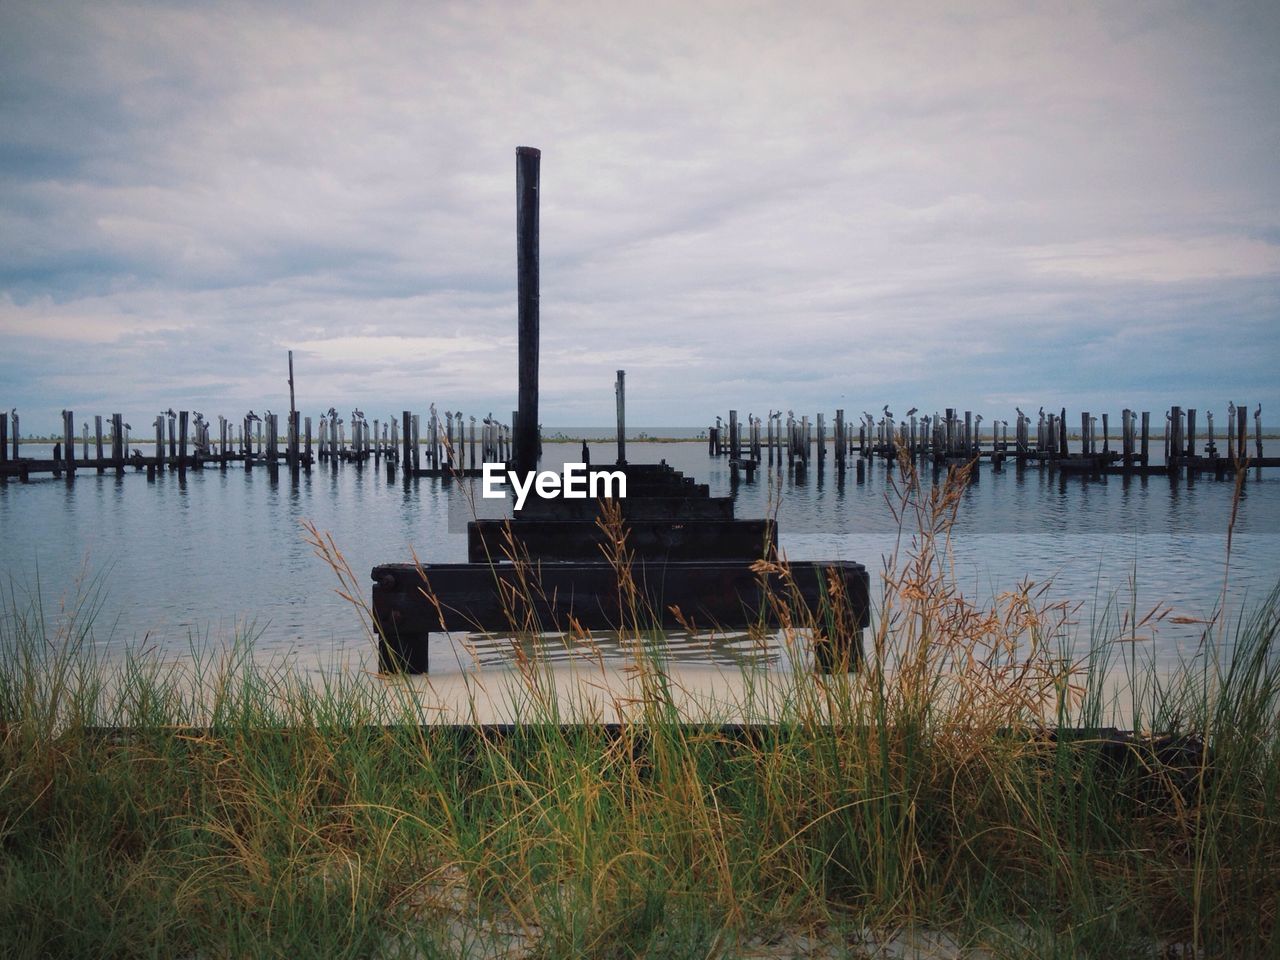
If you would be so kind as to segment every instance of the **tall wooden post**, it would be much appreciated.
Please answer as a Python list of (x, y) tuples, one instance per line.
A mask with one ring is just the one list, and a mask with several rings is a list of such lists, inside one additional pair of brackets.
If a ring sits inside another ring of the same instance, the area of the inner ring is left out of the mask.
[(1247, 405), (1239, 404), (1236, 409), (1237, 417), (1237, 449), (1236, 458), (1242, 461), (1247, 459), (1247, 438), (1248, 434), (1247, 423), (1248, 414)]
[(1150, 415), (1149, 411), (1142, 411), (1141, 416), (1140, 457), (1142, 465), (1145, 467), (1149, 465), (1149, 443)]
[[(837, 409), (835, 415), (834, 439), (835, 445), (835, 456), (837, 471), (842, 474), (846, 468), (847, 444), (845, 430), (844, 409)], [(913, 444), (914, 442), (914, 419), (913, 421)]]
[(518, 315), (518, 401), (517, 420), (514, 426), (514, 462), (517, 471), (532, 471), (537, 468), (539, 340), (539, 206), (540, 149), (522, 146), (517, 148), (517, 269)]
[(8, 442), (8, 428), (9, 414), (0, 411), (0, 463), (4, 463), (8, 461), (9, 457)]
[(295, 393), (293, 363), (293, 351), (288, 350), (288, 383), (290, 394), (290, 410), (288, 422), (289, 431), (287, 445), (288, 466), (296, 473), (298, 465), (298, 425), (295, 400)]
[(617, 439), (617, 465), (626, 465), (625, 430), (625, 370), (617, 370), (615, 387), (616, 399)]
[(179, 454), (177, 463), (177, 467), (180, 477), (185, 475), (187, 455), (188, 435), (188, 411), (179, 411)]
[(74, 479), (75, 471), (74, 442), (74, 414), (72, 410), (63, 411), (64, 426), (64, 454), (68, 480)]

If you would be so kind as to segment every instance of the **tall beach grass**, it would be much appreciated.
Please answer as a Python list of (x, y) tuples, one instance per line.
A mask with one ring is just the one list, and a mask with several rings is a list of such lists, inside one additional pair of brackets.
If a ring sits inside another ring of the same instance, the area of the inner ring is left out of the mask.
[[(1113, 605), (1098, 611), (1088, 651), (1068, 645), (1075, 608), (1048, 600), (1043, 585), (1021, 584), (983, 604), (963, 596), (950, 576), (946, 540), (963, 478), (925, 492), (907, 475), (900, 495), (901, 540), (883, 568), (884, 594), (858, 672), (812, 673), (798, 654), (792, 670), (745, 677), (733, 726), (680, 715), (669, 664), (638, 645), (621, 724), (573, 724), (547, 688), (548, 665), (527, 657), (513, 674), (512, 726), (435, 725), (410, 684), (330, 672), (317, 681), (252, 657), (250, 636), (170, 665), (143, 654), (107, 661), (89, 641), (98, 609), (92, 597), (46, 618), (40, 600), (9, 589), (0, 623), (0, 939), (7, 956), (726, 957), (761, 954), (787, 931), (810, 931), (833, 956), (864, 956), (883, 932), (908, 927), (944, 930), (958, 947), (1008, 957), (1274, 956), (1280, 896), (1280, 592), (1243, 613), (1206, 624), (1202, 649), (1172, 670), (1158, 672), (1136, 635), (1144, 617)], [(829, 638), (831, 622), (784, 618), (781, 642), (803, 647)], [(626, 531), (618, 525), (611, 558), (625, 571)], [(768, 558), (760, 572), (788, 575), (784, 558)], [(626, 628), (649, 637), (643, 609)], [(1136, 737), (1117, 739), (1106, 727), (1135, 726)]]

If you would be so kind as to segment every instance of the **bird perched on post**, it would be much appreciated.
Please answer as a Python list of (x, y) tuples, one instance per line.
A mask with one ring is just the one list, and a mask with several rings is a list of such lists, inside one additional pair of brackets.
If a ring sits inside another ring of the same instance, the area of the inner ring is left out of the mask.
[(911, 417), (916, 415), (918, 411), (918, 407), (913, 407), (906, 412), (906, 417)]

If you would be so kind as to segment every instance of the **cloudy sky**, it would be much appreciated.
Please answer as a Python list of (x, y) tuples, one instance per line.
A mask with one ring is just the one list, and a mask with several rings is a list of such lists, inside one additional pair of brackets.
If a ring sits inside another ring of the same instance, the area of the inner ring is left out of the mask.
[(737, 3), (179, 4), (5, 0), (0, 6), (0, 405), (18, 407), (27, 429), (53, 429), (60, 409), (148, 418), (169, 405), (213, 414), (287, 408), (286, 350), (294, 349), (302, 411), (361, 406), (371, 417), (430, 403), (476, 412), (510, 411), (515, 397), (514, 147), (542, 148), (542, 420), (549, 425), (610, 423), (614, 369), (627, 368), (629, 421), (639, 425), (699, 425), (728, 410), (961, 406), (996, 416), (1041, 404), (1098, 410), (1255, 402), (1280, 410), (1280, 3)]

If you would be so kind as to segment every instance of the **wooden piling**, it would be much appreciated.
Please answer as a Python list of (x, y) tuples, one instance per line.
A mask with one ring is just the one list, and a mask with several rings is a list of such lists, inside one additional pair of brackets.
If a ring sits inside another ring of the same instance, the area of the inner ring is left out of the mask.
[(737, 412), (734, 408), (729, 411), (729, 453), (731, 461), (737, 462), (740, 458), (740, 447), (739, 428)]
[(837, 472), (842, 473), (846, 470), (847, 454), (847, 440), (845, 432), (844, 409), (837, 409), (835, 415), (835, 452)]
[(103, 462), (104, 457), (103, 430), (102, 415), (95, 415), (95, 449), (97, 464), (97, 473), (102, 474), (105, 468)]
[(123, 434), (123, 417), (121, 413), (113, 413), (112, 418), (112, 458), (118, 476), (123, 475), (125, 460), (128, 454), (127, 443)]
[(625, 371), (620, 369), (616, 371), (615, 396), (616, 401), (617, 441), (617, 465), (626, 465), (625, 422)]
[(304, 465), (309, 474), (312, 463), (312, 421), (310, 416), (304, 417), (305, 441), (305, 448)]
[(1189, 458), (1194, 458), (1196, 455), (1196, 414), (1197, 412), (1195, 408), (1188, 408), (1186, 412), (1186, 440), (1185, 455)]
[(538, 384), (539, 360), (539, 203), (540, 149), (523, 146), (517, 148), (517, 270), (518, 322), (518, 406), (514, 426), (514, 468), (521, 472), (532, 472), (537, 466)]
[(20, 459), (20, 445), (19, 416), (14, 408), (11, 415), (12, 419), (12, 460), (17, 463)]
[(179, 412), (179, 449), (177, 465), (178, 472), (180, 477), (185, 475), (187, 457), (188, 437), (188, 411), (183, 410)]
[(1248, 414), (1247, 405), (1240, 404), (1236, 406), (1237, 422), (1237, 445), (1236, 460), (1243, 461), (1247, 459), (1247, 422)]
[(63, 413), (63, 422), (65, 464), (68, 480), (73, 480), (75, 475), (74, 438), (74, 412), (66, 409)]
[(1260, 462), (1263, 458), (1263, 450), (1261, 420), (1261, 405), (1259, 404), (1255, 409), (1254, 416), (1255, 455)]
[(1150, 415), (1149, 411), (1142, 411), (1141, 416), (1140, 461), (1143, 467), (1149, 466), (1149, 441)]
[(288, 429), (287, 450), (288, 466), (295, 477), (298, 471), (298, 424), (295, 397), (294, 370), (293, 365), (293, 351), (288, 349), (288, 382), (290, 397), (290, 406), (288, 420)]
[(9, 417), (9, 413), (0, 413), (0, 463), (6, 463), (9, 459), (8, 437)]

